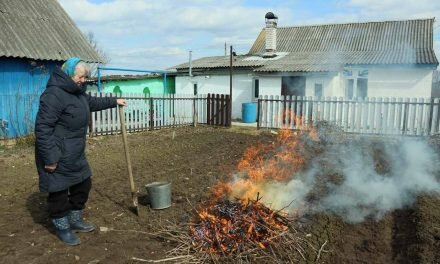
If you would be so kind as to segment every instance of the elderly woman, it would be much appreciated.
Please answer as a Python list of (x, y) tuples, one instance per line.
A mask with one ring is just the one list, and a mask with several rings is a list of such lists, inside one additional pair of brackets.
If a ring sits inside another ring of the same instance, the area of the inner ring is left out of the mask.
[(94, 225), (83, 222), (82, 211), (85, 207), (91, 187), (91, 170), (85, 156), (86, 138), (87, 129), (89, 121), (90, 111), (97, 111), (126, 104), (125, 100), (113, 98), (99, 98), (88, 95), (84, 84), (90, 70), (88, 64), (78, 58), (70, 58), (63, 64), (62, 68), (56, 67), (53, 72), (41, 97), (35, 125), (36, 145), (36, 164), (39, 177), (39, 187), (41, 192), (48, 192), (47, 202), (49, 215), (56, 230), (56, 234), (60, 240), (70, 245), (78, 245), (81, 240), (72, 232), (89, 232), (95, 229)]

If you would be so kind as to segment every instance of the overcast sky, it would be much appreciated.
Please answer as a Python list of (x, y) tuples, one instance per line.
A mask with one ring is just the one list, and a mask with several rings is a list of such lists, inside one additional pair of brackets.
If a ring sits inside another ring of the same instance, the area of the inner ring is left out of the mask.
[(188, 61), (188, 54), (191, 49), (193, 59), (208, 56), (224, 55), (225, 41), (228, 46), (232, 45), (237, 53), (246, 54), (265, 24), (264, 15), (270, 11), (278, 15), (278, 27), (337, 23), (412, 19), (437, 17), (434, 27), (434, 43), (437, 56), (440, 60), (440, 0), (267, 0), (155, 0), (59, 0), (63, 7), (84, 33), (92, 32), (99, 46), (104, 50), (111, 60), (107, 66), (125, 68), (162, 70)]

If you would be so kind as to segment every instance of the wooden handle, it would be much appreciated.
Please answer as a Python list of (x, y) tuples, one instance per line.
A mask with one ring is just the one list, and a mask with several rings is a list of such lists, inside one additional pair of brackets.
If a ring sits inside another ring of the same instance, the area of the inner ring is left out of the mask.
[(131, 164), (128, 145), (126, 128), (124, 115), (123, 106), (118, 106), (119, 114), (121, 125), (123, 139), (123, 143), (125, 152), (125, 156), (127, 165), (128, 173), (130, 182), (130, 186), (132, 194), (136, 192), (133, 177)]

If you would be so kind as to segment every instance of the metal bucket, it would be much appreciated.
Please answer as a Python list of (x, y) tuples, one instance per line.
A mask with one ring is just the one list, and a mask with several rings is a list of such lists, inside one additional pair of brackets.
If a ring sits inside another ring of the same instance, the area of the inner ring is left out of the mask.
[(154, 182), (149, 184), (145, 185), (146, 190), (148, 194), (150, 205), (152, 209), (163, 209), (167, 208), (171, 206), (171, 183), (167, 182)]

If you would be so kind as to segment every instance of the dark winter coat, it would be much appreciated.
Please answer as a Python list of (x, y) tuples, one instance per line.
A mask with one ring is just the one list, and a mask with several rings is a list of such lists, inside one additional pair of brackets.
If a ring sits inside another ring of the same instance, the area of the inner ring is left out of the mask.
[[(36, 148), (35, 152), (37, 169), (39, 176), (39, 187), (41, 192), (54, 192), (64, 190), (73, 185), (81, 182), (91, 176), (91, 170), (85, 156), (86, 136), (89, 121), (90, 111), (97, 111), (117, 106), (116, 98), (102, 98), (92, 97), (86, 93), (84, 87), (80, 87), (66, 74), (58, 66), (54, 70), (47, 84), (46, 89), (40, 97), (40, 102), (35, 124)], [(46, 172), (43, 166), (48, 165), (58, 163), (56, 170), (52, 173)]]

